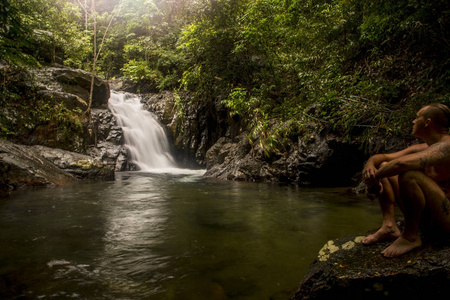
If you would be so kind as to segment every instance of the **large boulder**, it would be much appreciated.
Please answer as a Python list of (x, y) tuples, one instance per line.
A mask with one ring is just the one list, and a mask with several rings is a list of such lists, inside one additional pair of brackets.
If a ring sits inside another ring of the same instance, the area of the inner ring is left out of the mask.
[[(31, 69), (35, 83), (37, 87), (39, 97), (46, 99), (50, 103), (64, 103), (65, 107), (70, 109), (79, 108), (84, 111), (87, 107), (89, 100), (91, 85), (92, 74), (83, 70), (64, 67), (51, 67), (39, 69)], [(94, 80), (92, 100), (91, 108), (106, 108), (108, 100), (110, 96), (110, 87), (108, 82), (95, 75)]]
[(88, 106), (87, 102), (78, 96), (73, 94), (68, 93), (59, 91), (43, 90), (37, 92), (38, 96), (45, 101), (50, 104), (63, 104), (65, 108), (70, 110), (79, 109), (82, 111), (86, 110)]
[(450, 292), (450, 240), (439, 241), (423, 238), (424, 245), (398, 258), (385, 258), (380, 252), (388, 246), (389, 242), (368, 246), (364, 246), (361, 242), (364, 236), (351, 236), (342, 239), (329, 241), (320, 251), (316, 260), (311, 264), (310, 269), (302, 281), (298, 290), (291, 300), (308, 300), (341, 299), (353, 300), (406, 299), (414, 300), (429, 299), (447, 299)]
[(63, 171), (49, 161), (45, 159), (27, 146), (17, 145), (0, 139), (0, 195), (4, 195), (18, 188), (25, 186), (41, 186), (64, 185), (77, 179), (70, 174)]
[(30, 149), (55, 165), (60, 169), (70, 174), (79, 179), (98, 180), (114, 180), (114, 165), (109, 165), (99, 160), (95, 160), (90, 156), (68, 151), (36, 145), (37, 146), (31, 146)]
[[(50, 68), (52, 76), (60, 85), (62, 90), (67, 93), (75, 95), (79, 97), (88, 103), (91, 86), (91, 80), (92, 76), (91, 73), (78, 69), (62, 68)], [(97, 76), (94, 76), (94, 80), (92, 100), (92, 108), (106, 108), (108, 100), (110, 96), (110, 88), (108, 83)]]
[(30, 146), (14, 144), (8, 141), (0, 140), (0, 195), (3, 196), (16, 189), (27, 186), (45, 186), (63, 185), (80, 179), (99, 180), (114, 180), (114, 167), (103, 162), (95, 160), (89, 156), (67, 151), (40, 146)]

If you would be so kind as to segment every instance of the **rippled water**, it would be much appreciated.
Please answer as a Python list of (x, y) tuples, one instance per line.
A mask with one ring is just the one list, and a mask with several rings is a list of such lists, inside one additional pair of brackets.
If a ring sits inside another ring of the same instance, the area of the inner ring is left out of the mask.
[(18, 192), (9, 198), (0, 200), (0, 299), (248, 299), (287, 299), (292, 295), (320, 249), (328, 240), (364, 232), (377, 226), (380, 219), (376, 205), (365, 199), (346, 195), (343, 189), (309, 189), (271, 184), (220, 181), (202, 178), (199, 174), (130, 173), (117, 173), (117, 181), (87, 183), (49, 189)]

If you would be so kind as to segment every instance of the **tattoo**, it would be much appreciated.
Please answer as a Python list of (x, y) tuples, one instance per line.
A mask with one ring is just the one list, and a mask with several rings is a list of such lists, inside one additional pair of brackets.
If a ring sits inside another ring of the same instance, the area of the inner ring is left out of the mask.
[(441, 142), (434, 144), (429, 147), (429, 151), (426, 151), (426, 153), (418, 153), (419, 157), (419, 167), (422, 169), (428, 166), (441, 162), (448, 160), (450, 157), (450, 142), (446, 141), (448, 142)]
[(450, 143), (446, 142), (442, 143), (439, 143), (435, 146), (439, 148), (438, 149), (439, 156), (443, 159), (449, 158), (450, 154)]
[(443, 213), (446, 213), (444, 214), (449, 215), (450, 213), (450, 201), (445, 195), (442, 202), (442, 209)]
[(420, 165), (419, 163), (420, 169), (424, 169), (427, 165), (427, 159), (423, 157), (420, 157)]

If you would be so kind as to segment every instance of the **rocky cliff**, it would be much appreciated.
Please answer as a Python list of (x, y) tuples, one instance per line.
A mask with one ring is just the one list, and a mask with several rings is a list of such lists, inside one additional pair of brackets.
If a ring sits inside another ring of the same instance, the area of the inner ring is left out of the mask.
[(359, 149), (358, 145), (343, 141), (337, 137), (329, 135), (317, 136), (306, 140), (299, 138), (296, 143), (291, 142), (287, 150), (283, 153), (269, 157), (265, 156), (263, 152), (251, 146), (245, 134), (242, 134), (234, 139), (224, 138), (219, 139), (208, 151), (206, 156), (207, 166), (206, 176), (232, 180), (278, 182), (284, 182), (293, 183), (305, 186), (309, 185), (320, 186), (341, 186), (350, 185), (352, 177), (359, 171), (364, 160), (364, 156)]
[[(86, 142), (90, 133), (87, 127), (88, 113), (84, 113), (88, 106), (91, 74), (85, 71), (59, 67), (35, 69), (30, 70), (13, 68), (0, 65), (0, 72), (4, 75), (3, 96), (0, 100), (1, 104), (0, 111), (0, 136), (18, 144), (33, 145), (40, 145), (83, 153), (86, 149)], [(110, 91), (108, 83), (95, 76), (92, 103), (92, 108), (107, 108), (107, 103), (110, 96)]]
[[(361, 148), (360, 144), (344, 140), (336, 136), (324, 134), (314, 134), (306, 137), (298, 136), (286, 142), (283, 152), (274, 153), (267, 155), (257, 142), (250, 143), (247, 133), (238, 118), (231, 118), (225, 108), (218, 104), (213, 107), (203, 104), (190, 104), (189, 94), (175, 94), (170, 91), (158, 94), (143, 94), (143, 101), (147, 109), (155, 114), (161, 123), (166, 126), (167, 131), (173, 143), (178, 161), (189, 167), (196, 166), (206, 167), (207, 171), (205, 176), (228, 180), (282, 182), (312, 186), (348, 186), (358, 184), (353, 177), (361, 170), (367, 155)], [(407, 146), (407, 141), (396, 139), (385, 141), (383, 136), (373, 138), (374, 143), (370, 146), (373, 153), (399, 150)]]
[[(109, 84), (95, 76), (92, 104), (94, 110), (91, 123), (87, 122), (88, 117), (84, 112), (88, 107), (91, 73), (65, 68), (48, 68), (29, 70), (8, 68), (0, 65), (1, 72), (5, 77), (4, 92), (0, 112), (0, 130), (3, 139), (0, 139), (0, 192), (4, 195), (15, 189), (25, 186), (43, 186), (60, 185), (81, 179), (98, 180), (113, 180), (116, 161), (121, 153), (121, 131), (112, 125), (114, 121), (112, 115), (107, 113), (107, 104), (110, 94)], [(105, 145), (97, 145), (97, 138), (103, 138), (109, 149), (104, 151)]]

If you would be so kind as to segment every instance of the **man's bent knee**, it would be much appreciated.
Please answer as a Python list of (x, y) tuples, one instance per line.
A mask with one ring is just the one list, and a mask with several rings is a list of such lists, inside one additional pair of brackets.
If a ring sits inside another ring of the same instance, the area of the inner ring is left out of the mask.
[(400, 186), (401, 185), (410, 183), (415, 182), (418, 180), (425, 180), (429, 178), (429, 177), (419, 170), (411, 170), (409, 171), (404, 172), (398, 175), (400, 176), (398, 178), (399, 182)]

